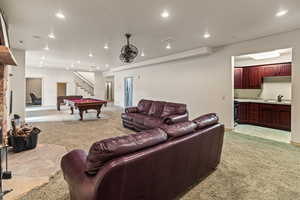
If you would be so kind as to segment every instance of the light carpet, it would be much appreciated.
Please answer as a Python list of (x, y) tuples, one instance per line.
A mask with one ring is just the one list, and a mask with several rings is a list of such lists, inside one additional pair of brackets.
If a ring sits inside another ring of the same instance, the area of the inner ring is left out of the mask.
[[(293, 200), (300, 199), (300, 148), (294, 147), (290, 145), (231, 132), (226, 132), (225, 136), (223, 152), (221, 162), (217, 170), (204, 180), (196, 185), (179, 199), (184, 200), (275, 200)], [(34, 124), (43, 130), (40, 136), (40, 143), (45, 143), (61, 145), (66, 147), (69, 151), (73, 149), (83, 149), (88, 150), (91, 144), (96, 141), (106, 138), (131, 133), (132, 131), (122, 128), (120, 117), (120, 112), (113, 112), (105, 111), (104, 114), (109, 117), (103, 119), (88, 121), (78, 121), (48, 122), (36, 123)], [(61, 172), (59, 172), (51, 179), (49, 183), (33, 190), (20, 199), (25, 200), (69, 200), (68, 189)]]

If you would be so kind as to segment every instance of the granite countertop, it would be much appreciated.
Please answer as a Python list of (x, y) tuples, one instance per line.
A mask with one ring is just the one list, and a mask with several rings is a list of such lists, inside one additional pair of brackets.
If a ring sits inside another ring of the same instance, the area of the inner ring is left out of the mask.
[(248, 103), (258, 103), (271, 104), (286, 105), (291, 105), (291, 100), (284, 100), (281, 102), (276, 101), (278, 100), (272, 99), (244, 99), (236, 98), (238, 99), (234, 99), (234, 101)]

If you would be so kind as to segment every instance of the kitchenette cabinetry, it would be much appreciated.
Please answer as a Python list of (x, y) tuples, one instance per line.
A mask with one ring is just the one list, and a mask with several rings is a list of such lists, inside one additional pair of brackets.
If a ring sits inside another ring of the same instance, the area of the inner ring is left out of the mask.
[(258, 103), (246, 102), (240, 102), (238, 105), (238, 112), (237, 110), (238, 118), (238, 123), (245, 124), (250, 124), (267, 127), (277, 129), (285, 130), (290, 131), (291, 129), (291, 105), (273, 104)]
[(291, 70), (292, 72), (291, 63), (282, 63), (280, 64), (274, 64), (257, 66), (245, 67), (238, 67), (234, 68), (234, 89), (261, 89), (262, 87), (263, 79), (264, 77), (285, 76), (291, 76)]

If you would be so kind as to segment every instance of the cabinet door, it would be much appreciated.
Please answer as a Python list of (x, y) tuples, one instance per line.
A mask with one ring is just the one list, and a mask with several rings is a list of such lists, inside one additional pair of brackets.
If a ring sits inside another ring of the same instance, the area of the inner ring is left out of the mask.
[(243, 68), (234, 68), (234, 89), (242, 89), (243, 87)]
[(291, 63), (284, 63), (286, 64), (281, 64), (279, 65), (279, 69), (278, 76), (291, 76), (292, 72), (292, 68), (290, 67), (292, 67)]
[(248, 118), (247, 114), (247, 111), (248, 103), (239, 103), (238, 110), (238, 114), (237, 112), (238, 116), (238, 122), (241, 123), (247, 123), (248, 121), (247, 116)]
[(280, 129), (289, 130), (290, 132), (291, 128), (291, 106), (287, 105), (277, 105), (276, 108), (276, 127)]
[(259, 123), (264, 126), (273, 127), (276, 122), (276, 116), (274, 116), (274, 106), (270, 104), (261, 104), (260, 107), (260, 119), (259, 117), (260, 122)]
[(262, 81), (262, 68), (260, 67), (248, 67), (244, 69), (244, 77), (243, 75), (245, 89), (261, 89)]
[(248, 123), (257, 124), (259, 123), (259, 104), (255, 103), (249, 103), (247, 107), (247, 113)]
[(263, 69), (263, 76), (266, 77), (277, 76), (278, 72), (278, 70), (277, 66), (271, 65), (267, 65), (269, 66), (264, 66)]

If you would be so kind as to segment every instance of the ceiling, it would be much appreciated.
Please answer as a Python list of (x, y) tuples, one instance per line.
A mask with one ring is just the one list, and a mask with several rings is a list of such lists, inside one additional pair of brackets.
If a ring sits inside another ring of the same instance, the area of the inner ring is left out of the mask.
[[(41, 58), (45, 57), (42, 67), (57, 67), (66, 68), (74, 64), (74, 69), (89, 70), (91, 65), (103, 70), (122, 65), (119, 60), (120, 48), (125, 42), (124, 33), (129, 32), (133, 34), (132, 41), (140, 50), (144, 50), (146, 57), (137, 57), (136, 62), (148, 59), (167, 55), (204, 46), (215, 47), (246, 40), (300, 28), (300, 0), (270, 0), (266, 1), (258, 0), (228, 0), (224, 1), (216, 0), (153, 0), (149, 1), (133, 0), (91, 0), (85, 1), (77, 0), (1, 0), (0, 5), (8, 19), (10, 39), (12, 47), (27, 50), (26, 58), (27, 66), (40, 67)], [(166, 42), (161, 42), (171, 37), (172, 49), (166, 50)], [(282, 17), (276, 17), (276, 13), (281, 10), (288, 10), (288, 14)], [(63, 20), (58, 19), (55, 15), (59, 10), (67, 17)], [(166, 9), (170, 15), (167, 19), (162, 19), (161, 14)], [(47, 38), (50, 32), (55, 33), (56, 39)], [(208, 31), (212, 36), (206, 39), (202, 36)], [(48, 43), (50, 51), (43, 49)], [(103, 48), (107, 42), (109, 50)], [(88, 57), (89, 53), (93, 53), (93, 57)], [(21, 45), (19, 41), (24, 41)]]

